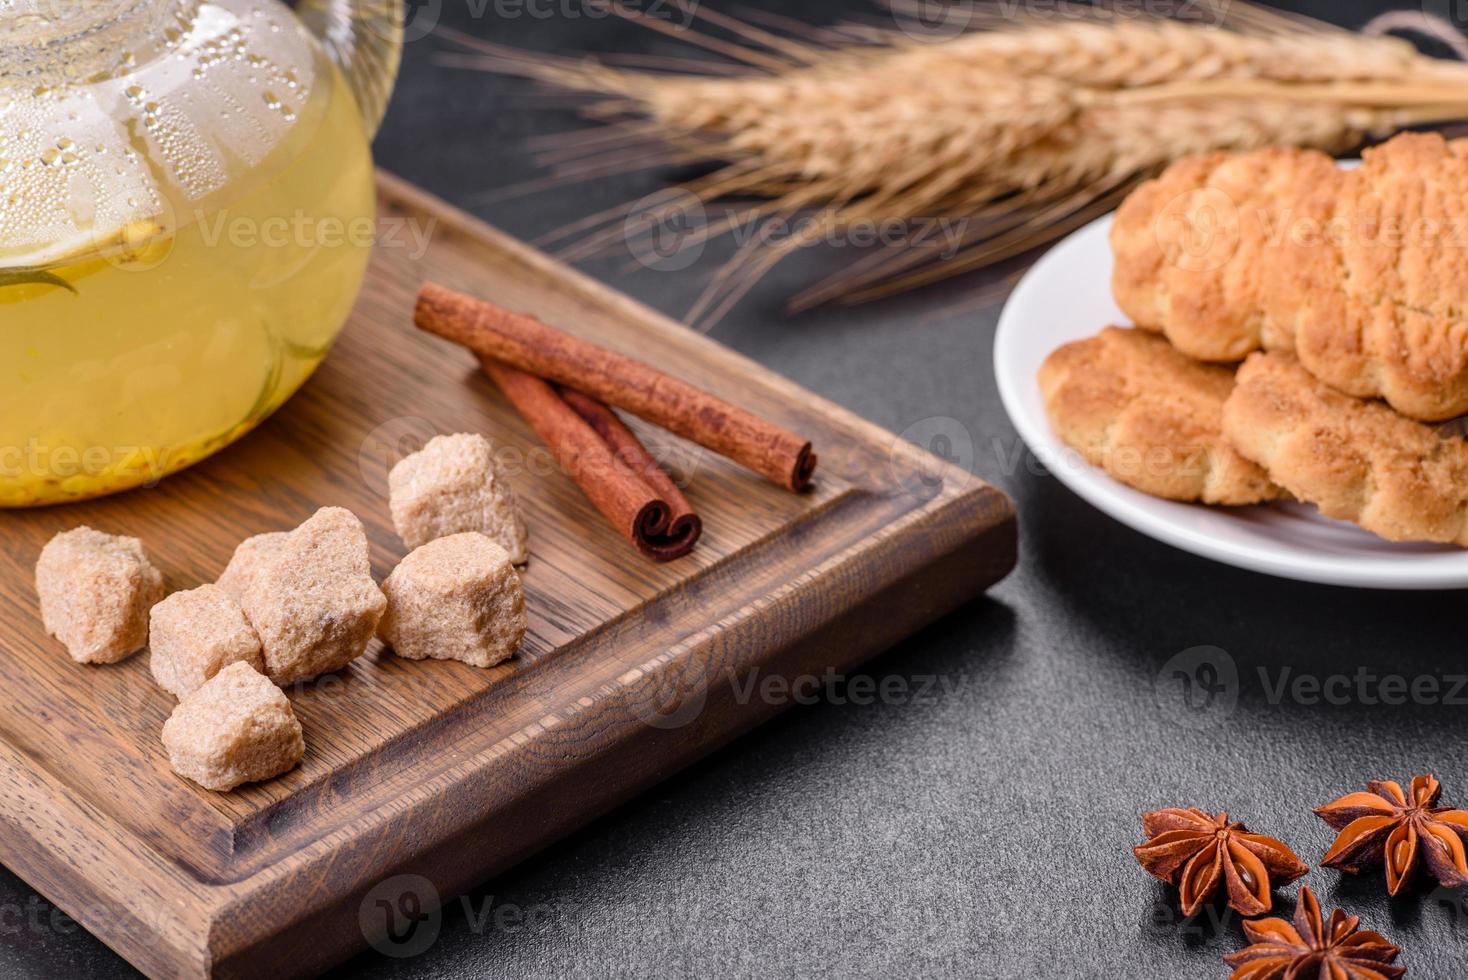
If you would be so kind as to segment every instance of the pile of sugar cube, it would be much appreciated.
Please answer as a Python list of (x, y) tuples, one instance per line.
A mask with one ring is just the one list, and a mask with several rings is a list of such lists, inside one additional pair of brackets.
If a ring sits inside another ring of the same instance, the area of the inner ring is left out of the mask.
[(149, 647), (153, 679), (180, 701), (163, 728), (162, 740), (174, 771), (210, 790), (224, 791), (292, 770), (304, 757), (304, 733), (283, 688), (341, 670), (365, 653), (374, 634), (402, 658), (456, 660), (479, 667), (495, 666), (515, 654), (528, 625), (518, 565), (528, 560), (527, 533), (508, 483), (498, 469), (490, 442), (478, 435), (439, 436), (395, 466), (389, 476), (390, 511), (397, 532), (411, 550), (379, 587), (372, 577), (367, 532), (357, 516), (342, 507), (324, 507), (293, 530), (260, 534), (243, 541), (216, 582), (166, 596), (163, 577), (151, 563), (141, 540), (80, 527), (56, 535), (42, 550), (35, 570), (42, 622), (80, 664), (113, 664)]

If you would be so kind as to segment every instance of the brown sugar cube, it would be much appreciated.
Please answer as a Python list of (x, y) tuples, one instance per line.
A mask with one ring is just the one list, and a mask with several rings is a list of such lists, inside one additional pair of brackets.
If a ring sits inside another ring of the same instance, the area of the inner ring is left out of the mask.
[(227, 666), (242, 662), (263, 673), (264, 665), (260, 642), (254, 630), (246, 620), (242, 608), (230, 595), (216, 585), (205, 585), (195, 589), (172, 594), (152, 608), (149, 642), (152, 674), (159, 685), (181, 699), (192, 693)]
[(379, 632), (397, 655), (408, 659), (452, 659), (480, 667), (494, 666), (513, 655), (526, 631), (527, 621), (521, 581), (507, 552), (489, 537), (471, 531), (437, 539), (411, 552), (382, 584), (389, 601)]
[(136, 538), (112, 535), (82, 526), (55, 536), (44, 546), (36, 566), (36, 583), (43, 625), (48, 633), (62, 642), (74, 660), (81, 663), (117, 663), (141, 649), (147, 642), (149, 611), (164, 595), (163, 575), (150, 563), (142, 543)]
[(238, 545), (229, 563), (215, 584), (238, 602), (263, 566), (278, 554), (288, 537), (288, 532), (272, 532), (256, 535), (246, 539)]
[(304, 756), (303, 732), (284, 693), (247, 663), (236, 661), (181, 701), (163, 727), (162, 739), (175, 772), (210, 790), (228, 791), (244, 783), (268, 779), (293, 769)]
[(518, 565), (528, 561), (527, 532), (508, 482), (496, 467), (491, 442), (476, 433), (433, 437), (422, 450), (399, 461), (389, 474), (390, 510), (396, 530), (411, 550), (438, 538), (464, 532), (479, 532), (498, 542)]
[(282, 686), (340, 670), (366, 650), (386, 606), (386, 600), (371, 576), (368, 540), (359, 518), (339, 506), (323, 508), (287, 536), (270, 560), (261, 563), (251, 578), (240, 601), (246, 617), (261, 641), (267, 676)]

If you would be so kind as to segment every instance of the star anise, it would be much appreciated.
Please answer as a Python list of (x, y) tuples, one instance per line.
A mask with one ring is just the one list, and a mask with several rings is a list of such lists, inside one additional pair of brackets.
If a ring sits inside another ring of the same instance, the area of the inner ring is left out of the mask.
[(1403, 888), (1422, 855), (1431, 874), (1444, 886), (1453, 887), (1468, 884), (1468, 858), (1465, 854), (1465, 843), (1468, 839), (1468, 811), (1436, 806), (1442, 789), (1438, 780), (1429, 774), (1412, 779), (1410, 797), (1395, 781), (1370, 781), (1367, 792), (1352, 793), (1315, 810), (1316, 814), (1341, 833), (1322, 860), (1323, 865), (1354, 873), (1379, 863), (1384, 864), (1389, 895), (1396, 896)]
[(1229, 823), (1226, 812), (1213, 817), (1198, 808), (1169, 808), (1143, 814), (1142, 821), (1149, 840), (1133, 850), (1142, 867), (1155, 877), (1178, 887), (1184, 915), (1191, 916), (1223, 886), (1230, 906), (1245, 916), (1255, 916), (1271, 910), (1272, 888), (1294, 881), (1309, 870), (1285, 844), (1271, 837), (1248, 833), (1242, 823)]
[(1360, 919), (1336, 908), (1326, 928), (1318, 902), (1308, 886), (1301, 886), (1293, 925), (1280, 917), (1243, 922), (1243, 929), (1252, 946), (1223, 957), (1234, 970), (1229, 980), (1292, 980), (1310, 978), (1337, 980), (1388, 980), (1404, 976), (1406, 968), (1393, 963), (1402, 950), (1375, 931), (1358, 931)]

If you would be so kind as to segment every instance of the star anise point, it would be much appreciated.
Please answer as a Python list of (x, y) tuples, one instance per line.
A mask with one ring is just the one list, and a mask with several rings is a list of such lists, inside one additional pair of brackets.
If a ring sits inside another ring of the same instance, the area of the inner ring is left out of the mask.
[(1199, 808), (1171, 808), (1144, 813), (1142, 821), (1150, 840), (1132, 849), (1138, 861), (1149, 874), (1178, 887), (1183, 915), (1191, 916), (1222, 890), (1230, 906), (1245, 916), (1261, 915), (1271, 909), (1273, 888), (1296, 880), (1309, 870), (1285, 844), (1273, 838), (1248, 832), (1241, 822), (1229, 822), (1226, 811), (1211, 816)]
[(1443, 885), (1451, 887), (1468, 883), (1468, 811), (1438, 806), (1442, 786), (1433, 775), (1422, 775), (1412, 780), (1408, 791), (1392, 780), (1369, 781), (1365, 792), (1354, 792), (1315, 809), (1317, 815), (1340, 833), (1322, 860), (1322, 865), (1355, 874), (1378, 864), (1383, 865), (1389, 894), (1395, 897), (1405, 889), (1420, 863)]
[(1395, 980), (1406, 973), (1406, 967), (1395, 964), (1401, 949), (1376, 932), (1359, 930), (1359, 919), (1336, 909), (1327, 922), (1314, 895), (1306, 885), (1300, 891), (1293, 923), (1276, 917), (1246, 922), (1242, 926), (1251, 945), (1223, 958), (1234, 970), (1229, 980), (1279, 980), (1297, 977), (1328, 977), (1340, 980)]

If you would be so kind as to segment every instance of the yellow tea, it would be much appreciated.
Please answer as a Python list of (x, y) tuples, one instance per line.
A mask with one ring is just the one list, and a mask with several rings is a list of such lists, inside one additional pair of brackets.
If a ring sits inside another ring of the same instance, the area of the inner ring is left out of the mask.
[[(38, 265), (35, 255), (0, 249), (0, 506), (23, 506), (77, 499), (153, 482), (232, 441), (266, 417), (297, 389), (323, 357), (349, 312), (370, 252), (374, 199), (368, 142), (355, 100), (340, 72), (318, 50), (308, 91), (304, 72), (274, 72), (260, 65), (260, 103), (235, 113), (242, 123), (264, 111), (277, 114), (280, 139), (256, 162), (214, 153), (209, 194), (191, 192), (185, 167), (157, 175), (156, 215), (131, 220)], [(25, 165), (50, 168), (72, 167), (80, 154), (105, 152), (109, 147), (77, 145), (63, 134), (53, 148)], [(150, 143), (166, 146), (167, 130), (147, 134), (139, 124), (116, 172), (139, 163)], [(167, 104), (138, 85), (123, 90), (145, 126), (150, 112), (166, 121)], [(0, 139), (0, 206), (23, 193), (28, 175), (12, 172)], [(253, 73), (252, 56), (242, 43), (222, 54)], [(230, 124), (230, 99), (217, 106), (221, 126)], [(196, 77), (208, 66), (200, 55)]]

